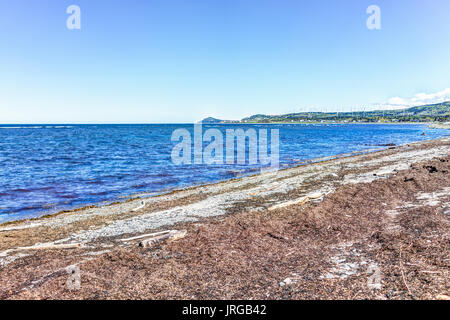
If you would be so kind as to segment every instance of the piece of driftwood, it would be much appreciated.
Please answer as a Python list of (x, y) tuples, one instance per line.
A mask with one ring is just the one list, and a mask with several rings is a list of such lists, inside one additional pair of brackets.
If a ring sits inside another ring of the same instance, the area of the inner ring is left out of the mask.
[(450, 300), (450, 296), (446, 295), (437, 295), (436, 298), (438, 300)]
[(303, 197), (285, 202), (278, 204), (268, 208), (269, 212), (270, 211), (282, 208), (293, 205), (302, 205), (308, 202), (309, 201), (321, 198), (323, 194), (319, 192), (315, 193), (309, 194)]
[(187, 234), (187, 230), (179, 230), (181, 231), (176, 231), (172, 232), (168, 240), (169, 242), (178, 240), (185, 237)]
[(1, 253), (0, 256), (6, 256), (10, 254), (11, 253), (19, 251), (36, 250), (42, 250), (61, 249), (65, 249), (82, 248), (83, 244), (79, 243), (61, 244), (45, 243), (43, 244), (39, 244), (31, 246), (23, 247), (19, 247), (11, 249), (9, 249)]
[(142, 247), (146, 248), (151, 247), (156, 244), (163, 241), (168, 241), (168, 242), (177, 240), (185, 237), (188, 231), (184, 230), (179, 230), (181, 231), (175, 230), (171, 230), (170, 232), (163, 234), (144, 239), (139, 243), (139, 246)]
[(26, 247), (20, 247), (13, 249), (16, 250), (38, 250), (57, 249), (63, 249), (82, 248), (84, 244), (79, 243), (61, 244), (56, 244), (46, 243), (46, 244), (30, 246)]
[(128, 238), (120, 239), (120, 241), (125, 242), (131, 241), (144, 238), (149, 238), (158, 236), (162, 235), (167, 234), (173, 231), (177, 231), (175, 230), (167, 230), (163, 231), (154, 233), (145, 234), (133, 237)]
[(0, 232), (4, 232), (20, 230), (32, 228), (39, 226), (41, 224), (35, 223), (31, 224), (27, 224), (16, 226), (9, 226), (1, 228), (0, 227)]

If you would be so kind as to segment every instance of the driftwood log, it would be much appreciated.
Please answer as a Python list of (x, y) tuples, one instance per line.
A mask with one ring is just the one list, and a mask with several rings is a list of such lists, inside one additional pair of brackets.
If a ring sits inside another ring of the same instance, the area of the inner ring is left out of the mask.
[(133, 237), (128, 238), (120, 239), (120, 241), (125, 242), (127, 242), (139, 239), (155, 237), (166, 234), (176, 231), (177, 230), (167, 230), (163, 231), (154, 233), (145, 234)]
[(11, 249), (9, 249), (1, 253), (0, 252), (0, 257), (4, 257), (10, 254), (11, 253), (19, 251), (36, 250), (46, 250), (69, 249), (82, 248), (85, 246), (81, 243), (59, 244), (49, 243), (46, 243), (42, 244), (36, 244), (32, 246), (23, 247), (19, 247)]
[(184, 230), (171, 230), (171, 231), (147, 238), (146, 238), (141, 241), (140, 240), (139, 246), (145, 248), (151, 247), (154, 245), (163, 241), (168, 241), (168, 242), (177, 240), (185, 237), (188, 231)]
[(308, 202), (309, 201), (319, 199), (323, 196), (323, 194), (319, 192), (315, 193), (312, 193), (300, 198), (289, 201), (283, 203), (277, 204), (267, 209), (270, 211), (286, 207), (292, 205), (302, 205)]

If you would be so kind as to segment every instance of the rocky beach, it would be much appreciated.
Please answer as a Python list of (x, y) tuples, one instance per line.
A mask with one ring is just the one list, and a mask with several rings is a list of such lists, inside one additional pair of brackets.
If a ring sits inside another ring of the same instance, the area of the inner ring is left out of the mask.
[(317, 159), (299, 166), (213, 184), (188, 188), (149, 198), (140, 198), (103, 206), (92, 206), (33, 219), (7, 223), (0, 226), (0, 299), (448, 299), (450, 267), (449, 251), (450, 231), (450, 138), (436, 140), (409, 144), (370, 153)]

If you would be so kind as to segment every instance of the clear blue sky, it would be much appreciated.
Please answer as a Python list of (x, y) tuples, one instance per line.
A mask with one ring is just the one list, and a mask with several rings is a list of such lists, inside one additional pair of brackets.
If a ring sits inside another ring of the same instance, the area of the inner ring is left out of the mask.
[[(275, 114), (308, 109), (325, 110), (385, 102), (394, 97), (410, 98), (419, 93), (435, 93), (450, 87), (450, 0), (390, 0), (328, 0), (303, 1), (299, 0), (153, 0), (142, 1), (104, 0), (0, 0), (0, 123), (123, 123), (192, 122), (206, 116), (235, 119), (257, 113)], [(67, 30), (66, 25), (66, 7), (76, 3), (81, 9), (81, 30)], [(368, 30), (366, 26), (366, 8), (373, 3), (381, 8), (381, 30)]]

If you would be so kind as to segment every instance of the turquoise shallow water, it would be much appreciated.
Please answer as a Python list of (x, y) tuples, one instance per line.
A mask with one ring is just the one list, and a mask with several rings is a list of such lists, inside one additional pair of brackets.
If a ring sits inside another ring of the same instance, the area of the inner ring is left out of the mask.
[[(229, 179), (241, 175), (256, 173), (261, 164), (219, 164), (175, 165), (171, 159), (172, 148), (178, 143), (170, 141), (174, 129), (184, 128), (193, 133), (193, 124), (150, 124), (142, 125), (0, 125), (0, 222), (33, 217), (86, 205), (118, 200), (140, 193), (159, 193), (172, 189)], [(429, 128), (423, 125), (341, 124), (331, 125), (280, 124), (276, 125), (203, 125), (203, 131), (213, 128), (225, 133), (225, 129), (278, 129), (280, 134), (279, 145), (280, 166), (291, 166), (308, 159), (384, 147), (388, 144), (401, 144), (438, 138), (449, 134), (448, 130)]]

